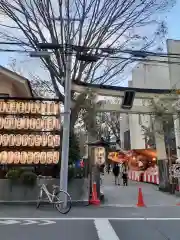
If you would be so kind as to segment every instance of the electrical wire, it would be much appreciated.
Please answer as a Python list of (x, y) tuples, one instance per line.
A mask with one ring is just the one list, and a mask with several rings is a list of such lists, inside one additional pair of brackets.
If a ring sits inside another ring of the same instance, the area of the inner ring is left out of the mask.
[[(156, 63), (169, 64), (173, 64), (180, 65), (180, 60), (179, 62), (173, 61), (168, 60), (166, 61), (164, 60), (150, 59), (142, 57), (133, 57), (135, 56), (128, 57), (114, 56), (110, 56), (110, 54), (106, 56), (104, 56), (100, 54), (96, 54), (97, 57), (102, 58), (104, 57), (107, 60), (128, 60), (140, 62), (149, 62)], [(4, 49), (0, 48), (0, 52), (12, 52), (17, 53), (30, 54), (33, 52), (29, 50), (11, 49)], [(158, 53), (153, 53), (156, 55), (152, 55), (150, 56), (166, 57), (173, 56), (173, 54), (159, 55), (156, 54)], [(180, 59), (180, 58), (180, 54), (174, 54), (177, 56), (179, 56), (179, 57), (170, 57), (171, 60), (174, 59)], [(72, 53), (74, 52), (70, 53), (74, 56), (77, 56), (77, 53)], [(20, 44), (15, 42), (14, 45), (18, 45)], [(143, 51), (143, 53), (148, 53), (150, 52)], [(0, 46), (3, 43), (5, 42), (0, 42)], [(146, 57), (151, 57), (147, 55)], [(24, 45), (26, 44), (22, 44), (20, 45)], [(122, 51), (118, 52), (121, 53)], [(100, 47), (99, 51), (101, 49)], [(10, 44), (9, 42), (8, 44)], [(129, 49), (128, 51), (130, 51)], [(137, 52), (136, 50), (135, 52)], [(49, 53), (51, 53), (50, 51)], [(132, 51), (133, 53), (133, 50)], [(88, 56), (88, 53), (87, 54)]]
[[(68, 45), (68, 46), (77, 51), (83, 51), (94, 50), (98, 51), (97, 50), (111, 54), (123, 53), (132, 54), (144, 54), (148, 56), (166, 57), (173, 56), (171, 57), (176, 58), (176, 56), (179, 56), (180, 58), (180, 54), (176, 53), (162, 53), (164, 52), (159, 53), (150, 51), (138, 50), (125, 49), (123, 50), (120, 48), (104, 48), (88, 47), (72, 45)], [(0, 45), (12, 45), (27, 46), (27, 44), (20, 42), (0, 42)], [(67, 46), (66, 43), (65, 46)], [(60, 43), (59, 45), (61, 45)]]

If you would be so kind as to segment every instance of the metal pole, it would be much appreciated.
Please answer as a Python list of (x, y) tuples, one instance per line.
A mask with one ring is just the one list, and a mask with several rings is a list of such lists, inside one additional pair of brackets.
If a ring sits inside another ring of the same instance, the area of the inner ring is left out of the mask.
[[(67, 56), (66, 68), (65, 83), (65, 93), (64, 108), (65, 116), (64, 114), (63, 132), (62, 151), (61, 163), (60, 178), (60, 189), (61, 189), (67, 192), (68, 184), (68, 171), (69, 151), (69, 145), (70, 125), (71, 105), (71, 74), (72, 58), (72, 54), (71, 49), (68, 49)], [(73, 45), (72, 40), (70, 37), (70, 31), (68, 30), (68, 39), (67, 44), (69, 45)], [(68, 22), (68, 29), (69, 29), (70, 22)], [(67, 198), (65, 201), (65, 205), (66, 203), (66, 202)], [(72, 22), (71, 22), (72, 24), (74, 23)]]

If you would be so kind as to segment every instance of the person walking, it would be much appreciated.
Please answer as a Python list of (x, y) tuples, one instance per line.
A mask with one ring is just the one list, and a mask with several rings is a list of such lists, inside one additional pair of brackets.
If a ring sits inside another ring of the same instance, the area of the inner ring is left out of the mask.
[(113, 172), (115, 179), (115, 185), (120, 185), (120, 168), (118, 164), (116, 163), (115, 163), (113, 168)]
[(124, 186), (128, 186), (128, 175), (127, 168), (125, 168), (122, 175), (123, 183)]
[(110, 172), (111, 166), (112, 165), (108, 164), (107, 169), (108, 175)]

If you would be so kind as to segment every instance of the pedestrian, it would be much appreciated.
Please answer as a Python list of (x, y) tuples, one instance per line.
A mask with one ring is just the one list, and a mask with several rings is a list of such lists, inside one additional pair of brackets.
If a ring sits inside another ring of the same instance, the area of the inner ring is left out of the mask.
[(120, 185), (120, 169), (118, 164), (116, 163), (115, 165), (114, 163), (113, 172), (115, 179), (115, 185)]
[(128, 186), (128, 175), (127, 168), (125, 168), (122, 175), (123, 183), (124, 186)]
[(109, 165), (111, 164), (108, 164), (107, 169), (108, 175), (110, 172), (111, 166)]

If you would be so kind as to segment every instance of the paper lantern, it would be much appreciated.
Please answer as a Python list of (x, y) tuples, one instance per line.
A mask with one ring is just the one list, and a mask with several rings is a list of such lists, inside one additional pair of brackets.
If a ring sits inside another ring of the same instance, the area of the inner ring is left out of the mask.
[(60, 107), (59, 103), (55, 103), (54, 106), (54, 113), (55, 115), (59, 115), (60, 113)]
[(40, 103), (36, 102), (35, 108), (36, 106), (36, 112), (37, 114), (41, 114), (41, 107)]
[(22, 118), (21, 121), (21, 129), (25, 129), (26, 122), (25, 118)]
[(27, 159), (28, 157), (27, 152), (23, 151), (20, 153), (20, 163), (22, 164), (26, 164), (27, 163)]
[(34, 136), (35, 140), (34, 145), (37, 146), (41, 146), (42, 140), (41, 136), (40, 135), (36, 135)]
[(4, 117), (3, 124), (4, 129), (11, 129), (12, 127), (12, 119), (10, 117), (6, 117), (5, 119)]
[(1, 99), (0, 101), (0, 112), (3, 113), (4, 111), (4, 103)]
[(36, 103), (35, 102), (31, 102), (31, 113), (34, 114), (36, 113)]
[(48, 135), (48, 146), (50, 147), (54, 147), (54, 136), (52, 135)]
[(20, 151), (19, 153), (18, 151), (14, 153), (14, 164), (19, 164), (21, 159), (21, 156)]
[(55, 147), (60, 146), (60, 136), (59, 135), (55, 135), (54, 138), (54, 145)]
[(20, 109), (21, 102), (16, 102), (16, 113), (19, 113)]
[(41, 103), (41, 114), (46, 114), (47, 110), (46, 112), (46, 104), (45, 103)]
[(40, 160), (40, 153), (39, 152), (35, 152), (34, 155), (33, 163), (35, 164), (39, 164)]
[(11, 111), (12, 114), (17, 112), (16, 107), (17, 109), (16, 104), (16, 102), (15, 101), (11, 101), (10, 103), (10, 107)]
[(8, 164), (12, 164), (14, 161), (14, 153), (11, 151), (7, 153), (7, 162)]
[(27, 158), (27, 162), (28, 164), (32, 164), (34, 159), (34, 155), (33, 152), (28, 152), (27, 156), (28, 154)]
[(53, 151), (53, 163), (56, 164), (59, 162), (59, 152), (55, 151), (54, 153)]
[(49, 111), (50, 115), (54, 115), (55, 114), (54, 111), (55, 113), (54, 109), (55, 103), (54, 102), (50, 102), (49, 105)]
[(22, 129), (22, 125), (21, 120), (20, 118), (16, 118), (15, 123), (16, 123), (15, 126), (17, 129)]
[(53, 130), (54, 126), (54, 119), (55, 118), (51, 117), (47, 119), (47, 129), (49, 130)]
[(1, 116), (0, 118), (0, 129), (2, 129), (4, 125), (4, 120)]
[(29, 118), (29, 129), (30, 129), (34, 130), (36, 127), (36, 119), (31, 118), (30, 120)]
[(15, 145), (17, 146), (21, 146), (22, 142), (22, 136), (19, 134), (18, 133), (15, 137)]
[(47, 164), (52, 164), (53, 162), (53, 152), (47, 152)]
[(47, 115), (51, 115), (51, 105), (48, 101), (46, 104), (46, 113)]
[(28, 146), (34, 146), (35, 143), (35, 139), (34, 135), (29, 135), (28, 138)]
[(42, 152), (41, 151), (40, 162), (42, 164), (46, 164), (47, 160), (47, 156), (44, 156), (46, 155)]
[(28, 144), (29, 136), (25, 134), (23, 135), (22, 136), (22, 144), (21, 142), (22, 146), (27, 146)]
[(15, 135), (11, 134), (10, 134), (9, 137), (9, 146), (15, 146), (15, 140), (16, 142)]
[(31, 109), (31, 104), (29, 102), (25, 102), (24, 105), (24, 112), (27, 113), (25, 114), (30, 113)]
[(6, 109), (7, 113), (11, 113), (11, 102), (7, 102), (6, 105)]
[(39, 118), (37, 119), (36, 120), (36, 127), (35, 128), (39, 130), (41, 129), (41, 119)]
[(3, 164), (7, 164), (7, 152), (6, 151), (2, 151), (1, 154), (1, 163)]
[(59, 130), (60, 128), (60, 121), (61, 120), (57, 119), (55, 121), (55, 129)]
[(13, 129), (14, 127), (15, 120), (14, 117), (7, 117), (3, 119), (2, 118), (2, 122), (4, 129)]
[(43, 134), (42, 137), (42, 141), (41, 146), (47, 146), (48, 140), (48, 138), (46, 134)]
[(2, 137), (2, 146), (8, 146), (9, 140), (9, 135), (8, 134), (4, 134)]
[(24, 102), (19, 102), (19, 111), (17, 112), (22, 113), (24, 113), (25, 109), (25, 105)]
[(43, 162), (46, 163), (47, 157), (47, 156), (46, 152), (41, 152), (40, 155), (40, 163), (43, 164)]

